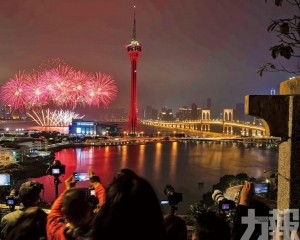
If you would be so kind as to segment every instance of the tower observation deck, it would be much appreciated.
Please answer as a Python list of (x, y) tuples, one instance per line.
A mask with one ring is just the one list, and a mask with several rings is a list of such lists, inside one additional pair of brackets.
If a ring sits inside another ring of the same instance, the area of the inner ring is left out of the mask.
[(137, 41), (136, 36), (136, 26), (135, 9), (135, 5), (134, 7), (134, 15), (133, 34), (132, 39), (129, 45), (126, 46), (128, 54), (130, 59), (131, 65), (131, 88), (130, 103), (129, 118), (128, 122), (129, 126), (129, 133), (133, 135), (137, 134), (138, 126), (138, 115), (137, 94), (137, 65), (140, 54), (143, 46)]

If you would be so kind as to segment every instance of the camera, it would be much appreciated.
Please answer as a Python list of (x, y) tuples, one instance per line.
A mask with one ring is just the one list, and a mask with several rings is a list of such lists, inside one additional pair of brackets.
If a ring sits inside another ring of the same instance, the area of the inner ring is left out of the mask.
[(54, 176), (59, 176), (63, 174), (65, 174), (65, 165), (61, 164), (62, 163), (58, 160), (54, 160), (52, 164), (53, 165), (50, 165), (46, 173), (51, 175)]
[(14, 189), (13, 188), (10, 192), (9, 196), (6, 196), (6, 205), (10, 207), (8, 208), (13, 211), (14, 210), (19, 198), (17, 195), (17, 191)]
[(219, 204), (219, 210), (226, 212), (231, 210), (235, 208), (235, 202), (231, 200), (226, 199), (223, 194), (220, 190), (214, 190), (213, 194), (212, 195), (212, 199)]
[(182, 202), (182, 193), (176, 192), (175, 193), (175, 189), (170, 185), (166, 185), (165, 189), (164, 190), (164, 194), (167, 196), (169, 205), (176, 205), (180, 202)]

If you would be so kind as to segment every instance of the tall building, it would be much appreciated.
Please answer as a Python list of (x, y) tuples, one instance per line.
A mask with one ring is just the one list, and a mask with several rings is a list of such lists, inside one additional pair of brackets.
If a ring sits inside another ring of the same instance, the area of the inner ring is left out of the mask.
[(194, 103), (192, 103), (191, 108), (191, 119), (194, 120), (198, 119), (198, 113), (197, 109), (198, 109), (196, 104)]
[(179, 110), (176, 115), (176, 118), (181, 121), (186, 120), (190, 120), (191, 118), (191, 108), (190, 108), (187, 106), (183, 106), (179, 108)]
[(148, 119), (157, 120), (158, 118), (158, 110), (153, 108), (152, 106), (147, 106), (145, 110), (144, 108), (143, 114), (144, 112), (143, 117), (144, 119)]
[(129, 126), (129, 133), (134, 135), (137, 133), (138, 123), (137, 117), (138, 115), (137, 94), (137, 65), (139, 58), (139, 56), (142, 50), (142, 46), (136, 39), (136, 26), (135, 9), (135, 5), (134, 8), (134, 15), (133, 34), (132, 39), (130, 44), (126, 46), (128, 54), (130, 58), (131, 66), (131, 92), (130, 103), (129, 118), (128, 122)]
[(159, 119), (163, 121), (172, 121), (174, 120), (173, 113), (172, 109), (167, 107), (162, 107), (162, 109), (160, 113), (159, 114)]
[(207, 110), (211, 110), (212, 106), (212, 102), (211, 98), (207, 98)]

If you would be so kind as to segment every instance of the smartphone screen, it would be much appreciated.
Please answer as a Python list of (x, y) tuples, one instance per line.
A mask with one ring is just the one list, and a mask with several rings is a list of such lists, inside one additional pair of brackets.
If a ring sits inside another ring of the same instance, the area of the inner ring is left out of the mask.
[(161, 205), (165, 205), (170, 203), (169, 202), (168, 200), (161, 200)]
[(0, 174), (0, 186), (10, 186), (11, 184), (11, 178), (10, 174), (9, 174), (3, 173), (5, 174)]
[(254, 186), (254, 193), (257, 194), (264, 193), (268, 193), (269, 189), (269, 187), (268, 183), (255, 183)]
[(92, 195), (95, 196), (95, 189), (90, 189), (90, 193), (91, 197)]
[(88, 173), (76, 172), (74, 174), (75, 181), (85, 181), (89, 180), (89, 177)]

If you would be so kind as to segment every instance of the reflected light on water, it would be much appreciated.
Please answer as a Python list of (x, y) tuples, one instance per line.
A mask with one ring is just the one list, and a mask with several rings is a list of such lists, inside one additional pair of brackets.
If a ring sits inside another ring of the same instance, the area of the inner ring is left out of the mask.
[(124, 145), (122, 146), (121, 147), (121, 169), (126, 167), (127, 163), (127, 154), (128, 146)]
[[(173, 185), (177, 192), (182, 192), (184, 201), (180, 204), (178, 213), (185, 212), (189, 205), (194, 203), (200, 200), (203, 193), (210, 190), (213, 184), (216, 184), (223, 175), (228, 174), (235, 175), (244, 171), (248, 176), (258, 178), (260, 177), (265, 178), (264, 169), (277, 169), (278, 150), (241, 147), (237, 144), (228, 143), (228, 144), (180, 142), (166, 142), (141, 145), (125, 146), (95, 147), (88, 147), (73, 149), (65, 149), (60, 151), (55, 154), (56, 158), (66, 165), (66, 174), (59, 177), (62, 182), (75, 171), (81, 171), (86, 172), (91, 169), (101, 178), (102, 182), (105, 186), (110, 182), (115, 174), (122, 168), (129, 168), (145, 178), (153, 185), (158, 195), (159, 200), (165, 198), (163, 190), (167, 184)], [(35, 180), (44, 184), (45, 188), (45, 199), (48, 203), (54, 200), (55, 189), (53, 176), (44, 176)], [(89, 182), (78, 182), (77, 187), (89, 187)], [(63, 183), (58, 185), (60, 194), (65, 187)], [(203, 182), (204, 186), (200, 191), (198, 185), (199, 182)]]
[(138, 163), (138, 170), (142, 176), (143, 175), (145, 174), (145, 163), (144, 165), (145, 157), (145, 145), (140, 145), (139, 148)]
[(153, 159), (154, 163), (153, 166), (154, 172), (157, 174), (154, 176), (155, 180), (160, 179), (161, 175), (161, 172), (164, 170), (161, 168), (161, 164), (162, 158), (161, 160), (162, 150), (162, 143), (156, 143), (155, 146), (155, 150)]
[(177, 164), (178, 150), (178, 142), (172, 142), (171, 149), (171, 157), (170, 162), (171, 160), (170, 170), (169, 175), (170, 173), (170, 178), (173, 182), (175, 178)]

